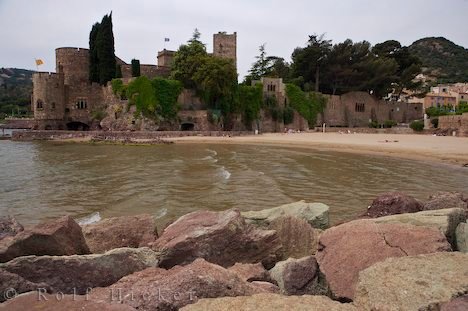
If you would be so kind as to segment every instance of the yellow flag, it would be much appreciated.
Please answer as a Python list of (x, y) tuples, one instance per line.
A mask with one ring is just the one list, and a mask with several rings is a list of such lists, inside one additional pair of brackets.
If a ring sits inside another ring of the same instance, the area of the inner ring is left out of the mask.
[(36, 64), (37, 66), (42, 65), (44, 64), (43, 60), (39, 59), (35, 59)]

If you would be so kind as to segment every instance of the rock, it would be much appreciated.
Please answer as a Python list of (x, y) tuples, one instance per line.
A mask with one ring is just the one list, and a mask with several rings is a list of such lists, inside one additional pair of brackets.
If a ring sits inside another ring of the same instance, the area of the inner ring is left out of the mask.
[(255, 263), (260, 262), (267, 267), (273, 266), (281, 249), (281, 244), (275, 231), (258, 229), (245, 223), (238, 210), (229, 210), (224, 212), (201, 211), (194, 212), (183, 216), (167, 227), (157, 241), (153, 244), (152, 248), (163, 253), (160, 266), (164, 268), (169, 268), (177, 265), (190, 263), (197, 258), (203, 258), (210, 262), (226, 267), (233, 266), (236, 262), (243, 263)]
[(465, 296), (458, 297), (448, 302), (443, 303), (439, 306), (440, 310), (441, 311), (464, 311), (468, 310), (468, 295), (463, 295)]
[(303, 200), (298, 202), (292, 203), (268, 209), (257, 211), (249, 211), (241, 213), (247, 223), (250, 223), (260, 227), (267, 227), (274, 220), (280, 217), (287, 216), (292, 216), (306, 221), (314, 228), (321, 229), (325, 229), (329, 227), (329, 208), (327, 205), (320, 203), (307, 203)]
[(153, 217), (147, 213), (142, 215), (117, 217), (105, 219), (96, 223), (83, 226), (83, 234), (89, 248), (92, 253), (103, 253), (109, 250), (117, 248), (128, 247), (136, 248), (141, 247), (146, 247), (157, 239), (157, 233)]
[(332, 300), (324, 296), (285, 296), (277, 294), (258, 294), (247, 297), (230, 297), (211, 299), (200, 299), (197, 303), (189, 305), (181, 309), (181, 311), (229, 311), (233, 310), (252, 311), (289, 310), (300, 311), (358, 311), (355, 307), (349, 304), (343, 304)]
[(4, 217), (0, 217), (0, 240), (8, 236), (14, 236), (18, 233), (24, 230), (23, 226), (19, 223), (17, 221), (14, 217), (10, 216), (2, 216)]
[[(127, 304), (139, 310), (176, 310), (188, 304), (193, 303), (202, 298), (211, 298), (229, 296), (246, 296), (261, 292), (258, 288), (242, 280), (234, 273), (220, 266), (208, 262), (203, 259), (198, 259), (185, 266), (176, 266), (169, 270), (158, 268), (149, 268), (125, 277), (110, 287), (93, 289), (89, 295), (92, 300), (102, 301)], [(115, 294), (112, 301), (111, 293)]]
[(285, 261), (279, 262), (270, 271), (271, 278), (276, 281), (282, 294), (291, 295), (324, 295), (328, 293), (327, 286), (323, 278), (320, 274), (316, 259), (312, 256), (296, 259), (291, 258)]
[(420, 226), (435, 228), (441, 231), (447, 238), (455, 250), (455, 231), (459, 223), (465, 221), (466, 217), (464, 211), (461, 209), (455, 208), (453, 209), (448, 209), (424, 211), (410, 214), (404, 214), (388, 216), (375, 219), (374, 221), (378, 223), (403, 223)]
[(398, 257), (452, 250), (446, 239), (440, 231), (436, 229), (397, 223), (377, 223), (372, 219), (354, 221), (337, 226), (324, 231), (320, 238), (319, 245), (319, 250), (316, 256), (321, 271), (325, 276), (334, 297), (343, 301), (353, 300), (355, 285), (357, 281), (359, 272), (378, 262), (390, 257)]
[(323, 230), (312, 228), (305, 220), (290, 216), (280, 217), (275, 219), (269, 224), (268, 229), (275, 230), (282, 244), (281, 259), (285, 260), (289, 258), (300, 258), (316, 254), (318, 246), (319, 237), (322, 231)]
[(14, 299), (8, 301), (4, 303), (0, 304), (0, 310), (16, 311), (33, 310), (62, 311), (84, 311), (82, 310), (91, 311), (131, 311), (135, 309), (127, 305), (111, 304), (103, 302), (98, 302), (87, 300), (86, 296), (72, 295), (52, 295), (39, 292), (32, 292), (20, 295)]
[(461, 252), (468, 253), (468, 224), (466, 223), (461, 223), (457, 226), (455, 235), (456, 245), (456, 249)]
[(263, 281), (270, 282), (271, 280), (270, 276), (268, 272), (261, 263), (251, 264), (247, 264), (237, 263), (233, 266), (228, 268), (228, 270), (236, 274), (243, 280), (248, 282), (257, 281)]
[(0, 262), (5, 262), (19, 256), (36, 255), (57, 255), (88, 254), (89, 250), (83, 237), (81, 227), (68, 215), (58, 219), (40, 224), (31, 229), (20, 232), (13, 237), (6, 237), (0, 241)]
[(468, 198), (464, 198), (463, 194), (458, 192), (437, 192), (429, 196), (429, 200), (424, 205), (424, 210), (436, 210), (450, 208), (460, 208), (468, 212)]
[(379, 195), (372, 203), (368, 208), (367, 212), (363, 216), (367, 217), (374, 218), (390, 215), (409, 213), (417, 212), (423, 210), (423, 204), (419, 201), (414, 198), (403, 193), (397, 192), (388, 192)]
[(109, 286), (117, 281), (124, 276), (151, 267), (157, 266), (159, 255), (150, 249), (146, 248), (133, 249), (129, 248), (122, 248), (110, 251), (104, 254), (60, 256), (34, 256), (18, 257), (4, 264), (0, 264), (0, 268), (12, 273), (16, 274), (31, 282), (38, 283), (45, 283), (52, 287), (56, 292), (84, 294), (88, 288)]
[(278, 286), (272, 283), (264, 281), (252, 281), (254, 282), (249, 283), (260, 291), (258, 292), (267, 293), (280, 293), (280, 290)]
[(468, 255), (457, 252), (440, 253), (398, 258), (391, 258), (376, 264), (360, 273), (355, 296), (355, 305), (361, 310), (435, 310), (428, 307), (446, 302), (468, 290)]
[(0, 302), (13, 298), (18, 294), (19, 294), (40, 289), (43, 289), (44, 291), (51, 292), (50, 286), (44, 283), (34, 283), (27, 280), (16, 274), (0, 269)]

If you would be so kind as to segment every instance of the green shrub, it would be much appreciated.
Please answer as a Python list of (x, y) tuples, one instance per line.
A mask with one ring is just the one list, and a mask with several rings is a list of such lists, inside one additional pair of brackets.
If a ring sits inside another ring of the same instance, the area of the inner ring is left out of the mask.
[(291, 124), (294, 120), (294, 111), (292, 107), (288, 106), (287, 105), (284, 109), (283, 114), (283, 118), (284, 124)]
[(120, 97), (120, 99), (127, 99), (126, 94), (127, 87), (123, 82), (121, 79), (113, 79), (111, 82), (112, 89), (114, 94)]
[(438, 118), (434, 118), (430, 120), (432, 121), (431, 122), (434, 128), (438, 128), (439, 119)]
[(424, 122), (419, 120), (415, 121), (414, 121), (410, 124), (410, 128), (413, 129), (413, 130), (418, 132), (423, 131), (424, 127)]
[(327, 98), (320, 93), (312, 92), (305, 92), (300, 89), (297, 85), (291, 84), (286, 84), (286, 93), (292, 108), (293, 108), (302, 116), (308, 121), (310, 128), (316, 125), (317, 119), (317, 115), (323, 112), (327, 104)]
[(388, 120), (384, 121), (384, 128), (391, 128), (396, 125), (397, 125), (397, 122), (393, 120)]
[(368, 127), (371, 128), (378, 128), (379, 126), (378, 122), (376, 121), (372, 121), (368, 123)]

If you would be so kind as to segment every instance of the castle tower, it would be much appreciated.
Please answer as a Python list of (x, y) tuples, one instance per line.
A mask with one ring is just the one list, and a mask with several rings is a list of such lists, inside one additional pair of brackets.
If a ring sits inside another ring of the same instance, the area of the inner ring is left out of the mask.
[(64, 102), (64, 78), (62, 74), (43, 72), (37, 72), (32, 75), (33, 87), (32, 103), (34, 114), (34, 118), (37, 120), (63, 120), (65, 111)]
[(172, 66), (173, 60), (175, 53), (175, 51), (172, 51), (164, 49), (164, 50), (158, 52), (157, 59), (158, 68), (159, 67), (165, 67), (169, 68)]
[(213, 55), (217, 57), (232, 59), (237, 69), (237, 33), (235, 32), (232, 34), (227, 34), (223, 31), (213, 35)]
[(89, 83), (89, 50), (82, 48), (56, 48), (56, 72), (64, 75), (64, 83), (67, 85), (74, 84)]

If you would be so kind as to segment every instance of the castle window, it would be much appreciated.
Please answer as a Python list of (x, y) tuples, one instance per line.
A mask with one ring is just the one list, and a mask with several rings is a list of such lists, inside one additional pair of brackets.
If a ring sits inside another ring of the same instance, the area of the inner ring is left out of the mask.
[(52, 102), (51, 107), (52, 109), (56, 109), (56, 105), (55, 102)]
[(38, 99), (36, 103), (36, 108), (39, 109), (43, 109), (43, 101), (40, 99)]
[(363, 103), (356, 103), (355, 106), (355, 112), (365, 112), (365, 104)]
[(81, 110), (82, 109), (87, 109), (87, 100), (83, 98), (79, 98), (76, 103), (76, 108)]
[(267, 91), (275, 92), (276, 90), (276, 85), (269, 84), (271, 85), (267, 85)]

